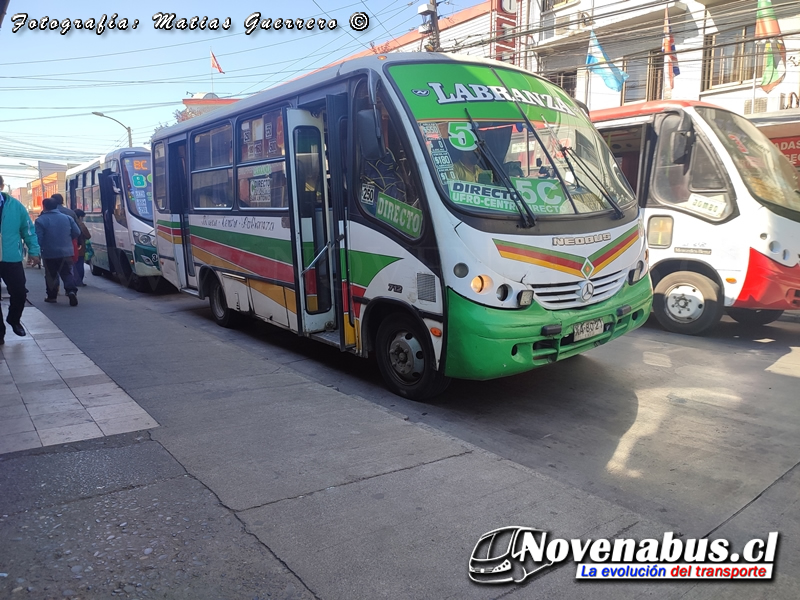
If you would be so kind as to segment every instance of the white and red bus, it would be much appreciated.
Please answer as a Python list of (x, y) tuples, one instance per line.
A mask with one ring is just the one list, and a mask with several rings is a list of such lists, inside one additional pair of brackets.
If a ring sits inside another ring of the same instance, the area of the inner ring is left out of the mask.
[(655, 291), (653, 309), (659, 322), (669, 331), (698, 335), (712, 328), (725, 312), (741, 323), (762, 325), (776, 320), (784, 310), (800, 309), (800, 185), (798, 173), (777, 147), (746, 118), (713, 105), (694, 101), (656, 101), (591, 112), (592, 120), (605, 139), (636, 194), (645, 215), (652, 277)]

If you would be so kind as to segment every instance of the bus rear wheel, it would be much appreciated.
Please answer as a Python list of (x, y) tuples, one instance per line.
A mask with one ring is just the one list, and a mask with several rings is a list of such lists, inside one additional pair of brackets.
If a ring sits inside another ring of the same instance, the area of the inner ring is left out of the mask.
[(101, 268), (92, 263), (90, 263), (91, 270), (91, 274), (94, 276), (101, 276), (104, 274), (104, 270)]
[(388, 316), (381, 322), (376, 335), (376, 356), (379, 369), (387, 386), (393, 393), (406, 398), (419, 401), (428, 399), (443, 393), (451, 380), (435, 369), (433, 349), (427, 337), (427, 333), (413, 318), (404, 314), (396, 313)]
[(218, 279), (212, 275), (210, 285), (208, 297), (212, 315), (216, 323), (221, 326), (227, 328), (233, 328), (238, 320), (238, 313), (227, 306), (224, 291)]
[(654, 288), (653, 308), (656, 318), (665, 329), (672, 332), (690, 335), (699, 335), (714, 327), (719, 321), (723, 313), (723, 304), (719, 286), (707, 277), (695, 272), (681, 271), (665, 275)]
[(759, 326), (766, 325), (775, 321), (783, 314), (783, 310), (750, 309), (738, 308), (729, 308), (727, 312), (729, 316), (738, 322), (744, 325)]

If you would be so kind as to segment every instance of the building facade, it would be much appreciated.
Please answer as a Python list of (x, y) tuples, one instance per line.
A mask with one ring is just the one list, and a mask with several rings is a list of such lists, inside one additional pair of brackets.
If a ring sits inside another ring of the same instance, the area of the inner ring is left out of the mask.
[[(800, 106), (800, 3), (795, 0), (772, 0), (772, 8), (781, 32), (786, 51), (786, 75), (768, 94), (761, 86), (764, 66), (765, 41), (756, 35), (757, 0), (687, 0), (683, 2), (656, 0), (489, 0), (439, 20), (438, 43), (440, 51), (496, 58), (544, 75), (594, 110), (645, 101), (670, 98), (708, 101), (742, 114), (772, 112)], [(601, 77), (587, 70), (586, 59), (592, 30), (610, 60), (628, 76), (620, 91), (609, 88)], [(381, 44), (360, 54), (432, 50), (433, 33), (429, 17), (419, 30)], [(680, 75), (674, 76), (673, 85), (665, 74), (663, 50), (665, 11), (669, 18)]]

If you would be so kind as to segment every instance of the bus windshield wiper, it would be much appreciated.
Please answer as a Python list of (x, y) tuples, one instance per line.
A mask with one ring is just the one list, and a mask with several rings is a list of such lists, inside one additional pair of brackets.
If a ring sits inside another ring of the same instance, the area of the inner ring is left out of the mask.
[[(563, 177), (556, 164), (543, 142), (541, 138), (525, 112), (520, 105), (517, 99), (513, 97), (513, 101), (518, 111), (523, 118), (527, 126), (542, 149), (562, 187), (575, 213), (578, 214), (579, 212), (572, 196), (568, 189)], [(492, 66), (491, 71), (504, 87), (508, 88), (499, 74)], [(574, 171), (568, 161), (568, 165), (572, 171), (574, 177), (576, 177)], [(548, 128), (548, 133), (552, 134)], [(527, 137), (526, 139), (526, 147), (527, 145)]]
[(545, 124), (545, 128), (556, 146), (563, 156), (575, 179), (576, 184), (580, 186), (580, 181), (569, 157), (570, 153), (587, 176), (597, 187), (600, 193), (616, 213), (618, 219), (624, 217), (624, 212), (620, 206), (606, 190), (603, 184), (586, 164), (585, 160), (571, 147), (562, 145), (550, 128), (549, 122), (541, 115), (542, 120)]
[(469, 111), (465, 108), (466, 115), (470, 123), (477, 142), (477, 148), (488, 163), (499, 180), (508, 191), (519, 212), (522, 219), (523, 227), (530, 228), (536, 226), (536, 217), (528, 204), (522, 200), (519, 193), (500, 163), (489, 147), (486, 144), (480, 133), (477, 125), (470, 115)]

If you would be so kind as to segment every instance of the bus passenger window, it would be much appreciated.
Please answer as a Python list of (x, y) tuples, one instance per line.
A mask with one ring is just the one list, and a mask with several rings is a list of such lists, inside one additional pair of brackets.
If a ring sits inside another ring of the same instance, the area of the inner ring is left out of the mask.
[[(382, 136), (385, 150), (384, 156), (376, 160), (365, 160), (359, 149), (357, 157), (357, 170), (359, 174), (359, 188), (357, 192), (360, 205), (365, 212), (406, 235), (413, 238), (418, 238), (422, 235), (423, 213), (421, 207), (421, 200), (413, 174), (408, 152), (386, 107), (383, 92), (379, 90), (377, 98), (378, 114), (381, 121)], [(367, 92), (366, 85), (360, 85), (356, 95), (357, 111), (372, 108)]]
[(229, 208), (233, 206), (233, 171), (232, 166), (233, 160), (232, 129), (231, 125), (226, 123), (211, 130), (194, 136), (192, 146), (192, 166), (191, 189), (192, 206), (196, 208)]

